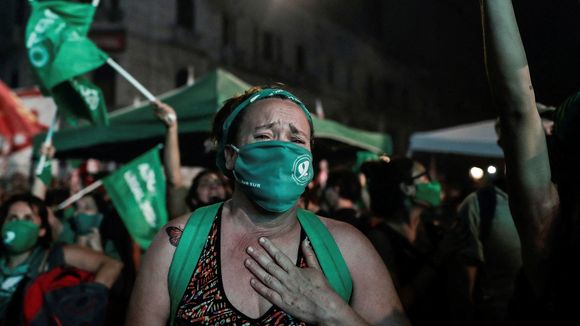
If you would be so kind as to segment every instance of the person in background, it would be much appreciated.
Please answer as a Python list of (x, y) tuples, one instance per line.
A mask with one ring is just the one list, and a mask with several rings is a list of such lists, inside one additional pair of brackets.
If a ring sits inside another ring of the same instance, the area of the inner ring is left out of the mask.
[(332, 171), (328, 174), (325, 187), (322, 194), (323, 202), (326, 206), (324, 210), (320, 210), (317, 214), (322, 216), (326, 216), (348, 223), (356, 227), (364, 233), (365, 220), (362, 217), (356, 205), (359, 201), (361, 197), (361, 186), (358, 175), (350, 170), (343, 169)]
[(228, 196), (225, 178), (218, 172), (208, 169), (200, 172), (195, 176), (184, 200), (185, 204), (190, 211), (193, 211), (199, 207), (202, 207), (226, 200)]
[[(183, 216), (173, 220), (158, 234), (147, 252), (135, 286), (127, 319), (127, 325), (162, 325), (171, 320), (178, 325), (219, 323), (296, 325), (315, 324), (350, 325), (397, 325), (406, 323), (406, 319), (387, 270), (380, 258), (364, 235), (347, 223), (306, 214), (329, 231), (348, 269), (353, 286), (352, 296), (345, 299), (332, 289), (321, 270), (317, 257), (297, 215), (305, 212), (297, 208), (298, 200), (313, 177), (311, 146), (314, 132), (311, 117), (304, 104), (293, 95), (281, 89), (256, 87), (249, 90), (243, 95), (229, 99), (214, 120), (214, 134), (219, 144), (217, 163), (223, 173), (237, 180), (232, 198), (223, 203), (211, 221), (211, 227), (198, 261), (182, 295), (169, 287), (168, 275), (179, 241), (190, 241), (181, 237), (189, 216)], [(175, 303), (175, 312), (171, 311), (171, 298), (175, 296), (180, 298)], [(321, 236), (317, 230), (310, 235)]]
[(163, 122), (166, 128), (166, 137), (164, 151), (164, 168), (167, 179), (168, 187), (168, 210), (170, 218), (174, 218), (182, 215), (204, 206), (227, 199), (229, 194), (226, 180), (220, 173), (212, 170), (204, 170), (200, 172), (195, 176), (189, 189), (185, 188), (181, 174), (181, 162), (179, 149), (178, 122), (177, 116), (174, 109), (166, 104), (158, 101), (154, 103), (156, 116)]
[(389, 269), (405, 310), (412, 324), (418, 325), (444, 324), (447, 320), (447, 309), (445, 297), (445, 284), (446, 260), (450, 253), (439, 248), (428, 233), (423, 216), (441, 203), (441, 189), (439, 183), (432, 181), (423, 165), (409, 158), (395, 158), (389, 161), (383, 160), (367, 162), (360, 168), (366, 177), (370, 200), (371, 223), (367, 235)]
[(65, 265), (74, 267), (94, 273), (96, 283), (109, 288), (113, 285), (123, 267), (122, 263), (103, 254), (76, 245), (62, 246), (52, 246), (50, 227), (48, 220), (48, 211), (42, 200), (29, 194), (21, 194), (10, 197), (0, 208), (0, 224), (2, 228), (2, 238), (0, 254), (0, 318), (9, 324), (18, 325), (22, 310), (22, 296), (26, 285), (40, 273), (48, 270), (53, 267)]
[(553, 136), (549, 137), (550, 151), (536, 105), (536, 101), (528, 64), (518, 28), (511, 0), (481, 0), (485, 60), (492, 97), (499, 115), (506, 166), (506, 172), (511, 212), (521, 241), (523, 272), (516, 286), (513, 320), (518, 324), (526, 325), (565, 324), (577, 324), (579, 320), (577, 312), (577, 298), (580, 291), (580, 243), (579, 239), (580, 219), (580, 163), (578, 152), (578, 141), (580, 137), (580, 91), (571, 96), (556, 109)]
[(460, 206), (457, 221), (449, 235), (457, 237), (457, 241), (463, 244), (456, 253), (453, 272), (450, 277), (451, 301), (450, 305), (452, 318), (455, 325), (508, 325), (509, 305), (513, 295), (516, 278), (522, 265), (520, 240), (509, 209), (508, 198), (502, 176), (498, 178), (490, 184), (467, 196)]

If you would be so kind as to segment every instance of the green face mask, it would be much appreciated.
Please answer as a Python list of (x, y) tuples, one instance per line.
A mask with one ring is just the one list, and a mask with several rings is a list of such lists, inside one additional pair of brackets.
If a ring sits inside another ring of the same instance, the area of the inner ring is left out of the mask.
[(428, 183), (416, 184), (416, 192), (414, 200), (420, 202), (426, 203), (432, 207), (438, 207), (441, 203), (441, 183), (434, 181)]
[(72, 216), (72, 223), (78, 235), (86, 235), (90, 233), (93, 228), (97, 228), (99, 227), (103, 217), (101, 213), (93, 214), (79, 213)]
[(34, 247), (38, 239), (40, 229), (38, 225), (30, 221), (20, 220), (12, 221), (4, 225), (2, 229), (2, 241), (4, 246), (10, 254), (19, 254), (27, 251)]
[(313, 177), (312, 154), (305, 148), (290, 142), (282, 141), (264, 141), (245, 145), (240, 148), (230, 145), (238, 154), (233, 173), (237, 183), (248, 198), (267, 211), (279, 213), (289, 210), (297, 201)]

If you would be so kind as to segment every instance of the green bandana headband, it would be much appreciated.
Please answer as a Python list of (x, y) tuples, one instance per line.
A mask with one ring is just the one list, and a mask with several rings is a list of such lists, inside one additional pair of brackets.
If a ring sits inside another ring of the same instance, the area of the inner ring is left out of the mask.
[(224, 150), (228, 138), (229, 130), (234, 121), (241, 111), (245, 109), (245, 108), (259, 100), (272, 97), (278, 97), (290, 100), (297, 104), (304, 112), (310, 124), (312, 124), (312, 118), (306, 106), (295, 96), (286, 90), (267, 88), (259, 91), (248, 98), (238, 105), (232, 112), (225, 121), (222, 128), (222, 139), (219, 145), (218, 151), (216, 159), (216, 164), (222, 173), (226, 174), (227, 170), (225, 166)]

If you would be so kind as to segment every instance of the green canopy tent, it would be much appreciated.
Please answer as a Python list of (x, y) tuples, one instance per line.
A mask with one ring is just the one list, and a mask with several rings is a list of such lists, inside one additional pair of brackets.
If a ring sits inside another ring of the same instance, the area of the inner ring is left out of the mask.
[[(120, 109), (110, 114), (110, 126), (87, 126), (59, 131), (54, 134), (53, 142), (57, 150), (56, 158), (64, 159), (85, 159), (92, 158), (122, 162), (127, 162), (157, 144), (164, 142), (165, 126), (154, 116), (152, 105), (148, 103)], [(217, 69), (200, 78), (195, 84), (176, 89), (160, 96), (160, 100), (169, 104), (175, 109), (179, 123), (180, 150), (183, 165), (198, 166), (213, 166), (215, 158), (209, 138), (214, 114), (220, 108), (224, 101), (234, 95), (242, 93), (251, 86), (223, 69)], [(392, 142), (388, 135), (350, 128), (330, 120), (318, 119), (314, 116), (316, 154), (323, 155), (339, 151), (366, 150), (378, 153), (392, 153)], [(40, 135), (35, 138), (35, 146), (39, 146), (45, 136)]]

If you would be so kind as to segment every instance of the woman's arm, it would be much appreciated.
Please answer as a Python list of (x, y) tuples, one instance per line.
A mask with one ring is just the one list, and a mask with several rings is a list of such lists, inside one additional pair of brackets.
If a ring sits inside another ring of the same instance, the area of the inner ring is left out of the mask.
[[(47, 187), (44, 183), (40, 178), (40, 177), (36, 175), (36, 170), (34, 172), (34, 177), (32, 182), (31, 193), (35, 196), (45, 201), (46, 197)], [(41, 149), (41, 153), (39, 154), (46, 156), (46, 163), (44, 164), (49, 164), (54, 157), (56, 151), (54, 146), (51, 144), (47, 145), (43, 143)], [(36, 169), (36, 165), (35, 168)]]
[(548, 241), (553, 229), (559, 200), (551, 179), (547, 147), (540, 118), (537, 112), (534, 93), (527, 62), (513, 10), (511, 0), (481, 0), (486, 64), (493, 99), (499, 111), (501, 127), (501, 142), (505, 155), (511, 211), (521, 240), (523, 264), (526, 272), (538, 291), (542, 290), (545, 278), (544, 271), (545, 256), (551, 251)]
[[(141, 265), (132, 293), (126, 320), (126, 325), (165, 325), (169, 319), (170, 309), (170, 297), (168, 287), (168, 274), (173, 255), (180, 236), (176, 237), (171, 237), (167, 234), (177, 235), (184, 227), (186, 218), (179, 218), (171, 221), (159, 231), (151, 245), (148, 249)], [(178, 232), (167, 232), (174, 230)]]
[(108, 288), (111, 288), (119, 275), (123, 267), (123, 263), (98, 252), (76, 245), (68, 245), (63, 247), (65, 264), (71, 266), (94, 273), (95, 275), (95, 282), (103, 284)]
[(166, 128), (165, 144), (163, 153), (164, 157), (164, 168), (168, 186), (168, 210), (170, 219), (181, 215), (186, 212), (184, 201), (179, 191), (183, 186), (181, 171), (177, 117), (173, 108), (168, 105), (158, 101), (153, 103), (155, 106), (155, 114), (164, 124)]

